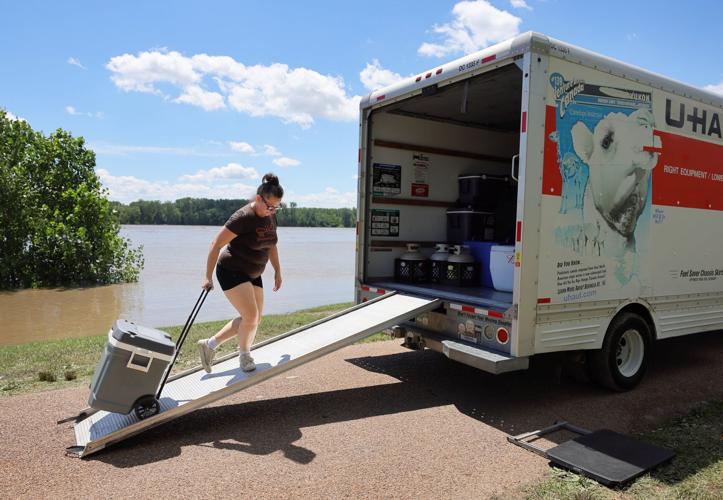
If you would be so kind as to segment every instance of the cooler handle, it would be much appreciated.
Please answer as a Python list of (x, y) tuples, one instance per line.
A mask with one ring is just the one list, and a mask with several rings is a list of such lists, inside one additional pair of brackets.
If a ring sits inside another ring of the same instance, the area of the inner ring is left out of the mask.
[(209, 292), (209, 289), (203, 289), (196, 302), (177, 341), (174, 355), (172, 360), (169, 364), (167, 368), (162, 381), (158, 389), (156, 396), (159, 400), (164, 387), (169, 376), (172, 368), (180, 352), (180, 350), (195, 320), (197, 315), (201, 308)]
[(511, 164), (511, 176), (514, 181), (518, 182), (518, 175), (516, 178), (515, 173), (515, 161), (519, 159), (519, 154), (517, 154), (512, 157)]
[(134, 351), (131, 355), (127, 364), (127, 368), (137, 370), (146, 373), (149, 371), (153, 359), (152, 355), (146, 356), (140, 355), (149, 359), (146, 365), (134, 363), (134, 358), (138, 353)]

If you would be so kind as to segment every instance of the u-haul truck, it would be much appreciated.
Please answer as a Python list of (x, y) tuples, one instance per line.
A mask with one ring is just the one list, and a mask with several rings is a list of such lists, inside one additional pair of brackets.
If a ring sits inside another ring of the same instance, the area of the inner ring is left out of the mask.
[[(617, 391), (633, 388), (644, 375), (653, 342), (671, 337), (723, 329), (723, 101), (722, 97), (536, 33), (528, 33), (419, 74), (369, 95), (361, 102), (358, 201), (359, 215), (356, 272), (358, 303), (391, 291), (442, 300), (442, 307), (393, 328), (409, 347), (433, 348), (453, 359), (493, 373), (524, 369), (534, 354), (557, 352), (585, 353), (592, 377)], [(496, 239), (506, 235), (514, 246), (514, 276), (512, 292), (501, 292), (487, 286), (452, 286), (441, 284), (403, 282), (394, 278), (394, 265), (409, 243), (418, 243), (426, 256), (447, 239), (447, 210), (458, 198), (458, 177), (468, 175), (509, 176), (513, 191), (505, 194), (508, 209), (497, 208)]]

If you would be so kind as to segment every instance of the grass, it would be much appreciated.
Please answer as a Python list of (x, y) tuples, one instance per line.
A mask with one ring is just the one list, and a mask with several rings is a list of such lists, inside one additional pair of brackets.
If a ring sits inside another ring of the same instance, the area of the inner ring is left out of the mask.
[[(89, 383), (96, 365), (101, 356), (107, 339), (106, 335), (89, 337), (29, 343), (21, 345), (0, 347), (0, 397), (85, 384)], [(317, 320), (351, 306), (351, 303), (341, 303), (284, 314), (263, 316), (255, 341), (259, 342)], [(186, 369), (198, 365), (198, 356), (195, 344), (198, 339), (210, 337), (224, 325), (226, 320), (194, 324), (187, 338), (175, 366), (174, 372)], [(230, 341), (219, 347), (219, 356), (237, 350), (236, 342)], [(171, 334), (175, 339), (180, 333), (182, 326), (160, 328)], [(388, 338), (382, 334), (376, 334), (365, 341), (379, 340)]]
[(538, 500), (557, 499), (572, 499), (579, 500), (596, 499), (646, 500), (651, 498), (662, 499), (723, 499), (723, 399), (701, 404), (688, 414), (676, 418), (664, 425), (636, 436), (642, 440), (675, 451), (676, 456), (670, 463), (658, 468), (620, 489), (609, 489), (596, 482), (560, 469), (553, 469), (550, 478), (525, 490), (521, 497)]

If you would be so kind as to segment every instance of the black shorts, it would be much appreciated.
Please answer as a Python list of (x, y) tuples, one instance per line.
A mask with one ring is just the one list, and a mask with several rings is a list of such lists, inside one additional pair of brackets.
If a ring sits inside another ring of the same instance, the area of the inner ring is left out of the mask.
[(216, 267), (216, 276), (219, 284), (224, 292), (246, 282), (250, 282), (254, 286), (261, 288), (263, 288), (261, 275), (256, 278), (252, 278), (246, 274), (240, 271), (230, 270), (218, 265)]

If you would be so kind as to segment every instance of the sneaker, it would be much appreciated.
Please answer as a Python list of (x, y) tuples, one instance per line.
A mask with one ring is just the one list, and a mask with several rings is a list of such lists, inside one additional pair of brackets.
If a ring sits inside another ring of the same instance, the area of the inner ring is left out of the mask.
[(207, 373), (211, 373), (212, 369), (212, 362), (215, 355), (216, 351), (212, 349), (207, 345), (207, 339), (202, 339), (197, 342), (201, 363), (204, 369)]
[(256, 366), (254, 361), (250, 354), (246, 353), (241, 353), (239, 356), (239, 360), (240, 368), (245, 372), (256, 370)]

